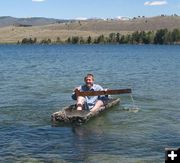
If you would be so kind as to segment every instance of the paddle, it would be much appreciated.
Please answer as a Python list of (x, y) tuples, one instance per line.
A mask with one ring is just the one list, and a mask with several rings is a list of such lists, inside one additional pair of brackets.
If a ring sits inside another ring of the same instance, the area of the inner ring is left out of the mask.
[(119, 89), (113, 90), (111, 89), (99, 91), (84, 91), (82, 92), (77, 89), (75, 91), (76, 96), (92, 96), (107, 95), (122, 94), (131, 93), (132, 92), (131, 89)]

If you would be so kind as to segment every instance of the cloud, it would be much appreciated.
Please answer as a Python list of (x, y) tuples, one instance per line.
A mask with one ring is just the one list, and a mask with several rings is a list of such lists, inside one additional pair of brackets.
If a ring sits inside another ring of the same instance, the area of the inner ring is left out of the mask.
[(46, 0), (44, 0), (32, 0), (32, 2), (42, 2)]
[(157, 6), (169, 4), (168, 3), (166, 0), (162, 0), (160, 1), (148, 1), (143, 4), (146, 6)]

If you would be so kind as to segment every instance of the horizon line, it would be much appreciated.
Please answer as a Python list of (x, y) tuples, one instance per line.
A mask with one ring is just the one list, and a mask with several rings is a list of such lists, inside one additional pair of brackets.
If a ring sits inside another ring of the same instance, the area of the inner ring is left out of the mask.
[(101, 19), (105, 20), (110, 19), (119, 19), (123, 18), (121, 19), (125, 18), (129, 19), (138, 18), (150, 18), (162, 16), (180, 16), (180, 15), (176, 14), (167, 15), (165, 14), (159, 14), (161, 15), (147, 16), (143, 16), (145, 15), (139, 16), (141, 15), (137, 16), (132, 16), (134, 17), (128, 16), (122, 16), (108, 17), (104, 18), (106, 17), (84, 17), (68, 18), (57, 18), (53, 17), (37, 16), (30, 16), (22, 17), (7, 15), (0, 16), (0, 18), (3, 17), (21, 18), (19, 19), (23, 18), (21, 19), (26, 18), (24, 19), (33, 18), (45, 18), (50, 19), (65, 20), (81, 20), (96, 19)]

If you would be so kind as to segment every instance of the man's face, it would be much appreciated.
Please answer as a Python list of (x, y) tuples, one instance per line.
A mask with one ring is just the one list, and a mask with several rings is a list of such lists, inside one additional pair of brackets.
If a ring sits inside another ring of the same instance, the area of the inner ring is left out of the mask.
[(85, 80), (85, 82), (88, 88), (91, 88), (93, 85), (94, 81), (92, 77), (91, 76), (87, 76)]

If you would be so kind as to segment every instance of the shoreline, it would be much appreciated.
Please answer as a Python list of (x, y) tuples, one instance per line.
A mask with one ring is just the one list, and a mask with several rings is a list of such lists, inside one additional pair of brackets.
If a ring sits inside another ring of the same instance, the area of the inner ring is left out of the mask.
[(0, 43), (0, 45), (17, 45), (21, 46), (28, 45), (43, 45), (41, 46), (46, 45), (139, 45), (137, 46), (146, 45), (158, 45), (156, 46), (161, 45), (163, 46), (164, 45), (170, 46), (168, 45), (173, 46), (180, 45), (180, 43), (165, 44), (128, 44), (130, 43), (125, 44), (111, 43), (106, 43), (102, 44), (104, 43), (94, 44), (96, 43), (90, 44), (79, 44), (65, 43), (57, 43), (43, 44), (39, 43), (31, 44), (23, 44), (19, 43), (21, 44), (17, 43)]
[[(121, 43), (127, 43), (136, 44), (145, 42), (147, 44), (149, 43), (148, 39), (151, 39), (150, 43), (152, 43), (152, 38), (149, 37), (154, 37), (153, 33), (163, 29), (167, 29), (169, 31), (162, 31), (161, 35), (164, 33), (169, 34), (166, 32), (171, 32), (175, 29), (180, 30), (180, 16), (159, 16), (150, 18), (142, 17), (134, 19), (128, 20), (81, 20), (77, 21), (61, 22), (52, 24), (42, 25), (37, 26), (30, 24), (32, 26), (24, 25), (23, 22), (20, 24), (11, 24), (10, 26), (0, 27), (0, 43), (2, 44), (10, 43), (8, 44), (15, 43), (21, 43), (24, 38), (25, 43), (29, 39), (36, 39), (35, 42), (42, 43), (57, 43), (55, 42), (62, 43), (78, 43), (82, 44), (87, 43), (88, 37), (92, 37), (88, 40), (88, 44), (93, 42), (98, 43), (110, 43), (114, 42), (113, 34), (117, 34), (116, 35), (117, 39), (120, 39), (122, 35), (125, 37), (129, 35), (131, 38), (125, 38), (125, 40), (120, 40)], [(139, 41), (137, 37), (141, 37), (140, 39), (144, 41)], [(171, 40), (167, 42), (177, 42), (175, 41)], [(111, 41), (106, 40), (111, 37)], [(134, 40), (129, 40), (132, 38), (132, 34)], [(117, 36), (118, 32), (120, 36)], [(176, 38), (176, 35), (172, 36)], [(144, 37), (145, 32), (145, 39)], [(180, 40), (177, 41), (180, 42)]]
[(56, 36), (56, 39), (48, 38), (42, 39), (40, 40), (39, 38), (35, 37), (28, 37), (21, 39), (23, 40), (10, 41), (12, 42), (1, 41), (0, 44), (122, 44), (141, 45), (152, 44), (179, 45), (180, 43), (180, 29), (175, 28), (171, 32), (167, 29), (160, 29), (156, 31), (136, 31), (130, 34), (122, 34), (118, 32), (116, 33), (111, 33), (108, 35), (104, 35), (102, 34), (95, 37), (89, 35), (88, 37), (84, 37), (76, 35), (77, 36), (71, 36), (64, 40), (62, 39), (58, 36)]

